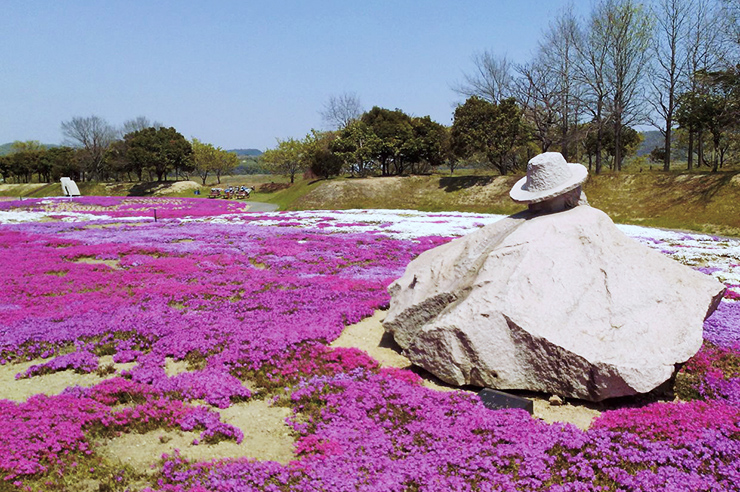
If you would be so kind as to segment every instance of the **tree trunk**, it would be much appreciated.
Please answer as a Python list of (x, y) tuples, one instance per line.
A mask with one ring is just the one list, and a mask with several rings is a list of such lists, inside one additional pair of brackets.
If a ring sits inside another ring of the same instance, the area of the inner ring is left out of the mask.
[(665, 153), (663, 171), (670, 171), (671, 159), (671, 126), (670, 121), (667, 117), (664, 145), (664, 149)]
[(603, 129), (599, 123), (599, 127), (597, 131), (596, 149), (595, 156), (595, 174), (600, 174), (602, 170), (602, 166), (601, 145), (603, 137)]
[(693, 169), (693, 142), (694, 132), (690, 130), (689, 132), (688, 149), (687, 164), (687, 168), (689, 171)]
[(616, 119), (614, 134), (615, 153), (614, 156), (614, 167), (617, 171), (621, 171), (621, 162), (622, 158), (621, 145), (622, 127), (621, 122), (621, 114)]
[(713, 163), (712, 172), (717, 172), (719, 167), (719, 157), (720, 135), (718, 134), (713, 135), (713, 143), (714, 147), (713, 152)]

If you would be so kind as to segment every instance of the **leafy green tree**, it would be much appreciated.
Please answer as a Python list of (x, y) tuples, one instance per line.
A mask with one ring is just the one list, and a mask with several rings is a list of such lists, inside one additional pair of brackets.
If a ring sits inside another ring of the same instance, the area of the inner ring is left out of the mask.
[(27, 141), (16, 141), (11, 144), (11, 153), (25, 152), (40, 151), (46, 150), (46, 147), (38, 141), (34, 140)]
[(12, 143), (11, 150), (6, 164), (8, 173), (14, 177), (17, 182), (30, 182), (34, 173), (39, 173), (39, 182), (49, 181), (49, 176), (42, 161), (43, 156), (46, 150), (44, 146), (37, 141), (31, 140), (29, 141), (17, 141)]
[(374, 160), (379, 162), (382, 176), (391, 175), (391, 165), (395, 174), (403, 174), (405, 165), (407, 161), (408, 141), (415, 137), (411, 118), (400, 109), (390, 110), (376, 106), (361, 116), (361, 120), (372, 132), (377, 138), (370, 140), (370, 152)]
[(124, 138), (128, 143), (126, 155), (141, 180), (143, 172), (147, 172), (150, 176), (156, 176), (157, 181), (163, 181), (170, 172), (181, 169), (191, 169), (189, 159), (192, 152), (191, 144), (179, 133), (173, 127), (167, 128), (162, 127), (158, 129), (148, 128), (128, 134)]
[(447, 128), (440, 124), (431, 120), (429, 116), (412, 118), (411, 121), (413, 132), (413, 137), (404, 143), (403, 154), (411, 167), (410, 172), (416, 174), (429, 171), (431, 167), (443, 165), (446, 161), (449, 153), (449, 133)]
[(453, 125), (451, 130), (452, 150), (457, 157), (463, 159), (468, 158), (477, 152), (485, 153), (489, 166), (496, 169), (503, 175), (513, 169), (515, 165), (510, 156), (515, 147), (526, 139), (526, 134), (521, 111), (513, 98), (504, 99), (498, 105), (475, 96), (471, 96), (464, 104), (457, 107), (455, 111)]
[(219, 184), (221, 183), (221, 176), (226, 175), (234, 171), (239, 166), (239, 160), (237, 154), (225, 150), (220, 147), (216, 147), (216, 158), (214, 164), (213, 170)]
[[(600, 139), (597, 129), (597, 122), (593, 121), (589, 124), (590, 129), (584, 142), (585, 150), (589, 160), (589, 169), (591, 169), (592, 163), (592, 159), (598, 151), (603, 153), (602, 157), (607, 157), (609, 160), (609, 165), (612, 170), (619, 170), (616, 163), (617, 153), (616, 142), (614, 128), (610, 125), (604, 127)], [(621, 134), (619, 154), (624, 158), (635, 154), (642, 140), (642, 136), (635, 129), (626, 126), (621, 129)]]
[(115, 141), (110, 144), (106, 153), (104, 164), (105, 169), (119, 180), (125, 175), (129, 181), (132, 181), (132, 173), (136, 175), (140, 182), (142, 178), (143, 168), (137, 168), (134, 162), (131, 161), (128, 155), (129, 146), (130, 142), (130, 138), (123, 138), (125, 139)]
[(327, 179), (332, 176), (336, 176), (340, 174), (344, 163), (342, 157), (338, 154), (332, 151), (332, 144), (338, 137), (337, 132), (320, 132), (313, 129), (302, 142), (303, 148), (303, 155), (304, 165), (315, 175)]
[(2, 175), (2, 180), (4, 183), (8, 181), (12, 175), (10, 170), (11, 168), (11, 162), (12, 158), (7, 155), (0, 155), (0, 175)]
[(202, 142), (195, 138), (193, 138), (191, 144), (193, 152), (192, 156), (192, 160), (195, 171), (202, 180), (202, 184), (205, 185), (208, 175), (216, 170), (218, 166), (218, 150), (211, 144)]
[(661, 163), (665, 162), (665, 156), (666, 152), (665, 148), (661, 147), (656, 147), (650, 152), (649, 157), (650, 161), (654, 163)]
[(374, 149), (379, 146), (379, 140), (371, 128), (365, 123), (359, 120), (354, 120), (347, 125), (344, 129), (340, 131), (337, 138), (330, 143), (330, 150), (343, 160), (345, 169), (347, 169), (352, 176), (365, 176), (373, 172), (375, 162), (373, 159)]
[(43, 159), (50, 170), (52, 180), (57, 181), (62, 177), (69, 177), (74, 180), (78, 180), (80, 176), (81, 171), (79, 163), (76, 157), (75, 149), (67, 146), (53, 147), (46, 150)]
[(262, 164), (274, 174), (280, 174), (289, 177), (291, 184), (293, 184), (296, 173), (302, 172), (305, 168), (304, 160), (302, 158), (303, 146), (301, 142), (292, 138), (285, 140), (278, 139), (278, 146), (274, 149), (269, 149), (264, 152), (260, 158)]
[(707, 132), (711, 135), (714, 148), (714, 154), (712, 170), (717, 172), (719, 165), (719, 155), (723, 133), (733, 125), (734, 121), (731, 105), (726, 97), (716, 93), (698, 92), (691, 91), (680, 95), (676, 118), (681, 128), (698, 135), (698, 144), (699, 166), (704, 162), (703, 140), (702, 135)]

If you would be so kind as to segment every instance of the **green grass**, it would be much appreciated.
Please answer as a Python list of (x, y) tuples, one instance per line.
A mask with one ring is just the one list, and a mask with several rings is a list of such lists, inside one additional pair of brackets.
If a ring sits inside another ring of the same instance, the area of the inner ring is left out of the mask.
[(288, 188), (268, 193), (257, 191), (251, 194), (250, 200), (254, 201), (270, 203), (277, 205), (280, 210), (285, 210), (289, 209), (291, 204), (297, 201), (310, 193), (320, 186), (321, 181), (310, 181), (301, 179), (297, 179), (295, 183)]
[[(720, 235), (740, 237), (740, 172), (707, 173), (703, 172), (684, 173), (638, 172), (607, 173), (597, 176), (591, 176), (583, 188), (591, 205), (604, 211), (616, 222), (674, 229), (690, 230)], [(385, 178), (339, 179), (321, 182), (307, 193), (280, 207), (295, 210), (369, 208), (400, 208), (430, 211), (461, 211), (485, 213), (510, 214), (526, 208), (509, 200), (508, 191), (521, 176), (503, 176), (458, 174)]]

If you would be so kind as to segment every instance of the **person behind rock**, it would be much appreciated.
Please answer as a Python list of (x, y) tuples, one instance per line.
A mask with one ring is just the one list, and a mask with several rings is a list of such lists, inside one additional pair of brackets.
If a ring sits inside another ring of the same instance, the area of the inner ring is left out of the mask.
[(716, 309), (725, 287), (716, 280), (693, 270), (625, 236), (604, 213), (588, 205), (581, 188), (589, 173), (581, 164), (568, 164), (559, 153), (547, 152), (528, 161), (527, 175), (516, 183), (509, 194), (514, 201), (528, 205), (528, 209), (424, 253), (410, 263), (403, 276), (390, 285), (391, 302), (384, 326), (412, 362), (451, 384), (538, 391), (595, 401), (607, 398), (649, 392), (666, 381), (675, 373), (675, 367), (695, 354), (702, 344), (702, 321)]

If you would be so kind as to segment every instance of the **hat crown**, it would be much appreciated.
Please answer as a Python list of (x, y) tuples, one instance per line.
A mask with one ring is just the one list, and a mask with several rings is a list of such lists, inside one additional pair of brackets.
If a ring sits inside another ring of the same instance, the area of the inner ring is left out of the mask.
[(527, 166), (526, 181), (522, 189), (533, 192), (545, 191), (556, 187), (572, 178), (573, 174), (565, 159), (559, 152), (546, 152), (536, 156), (529, 161)]

